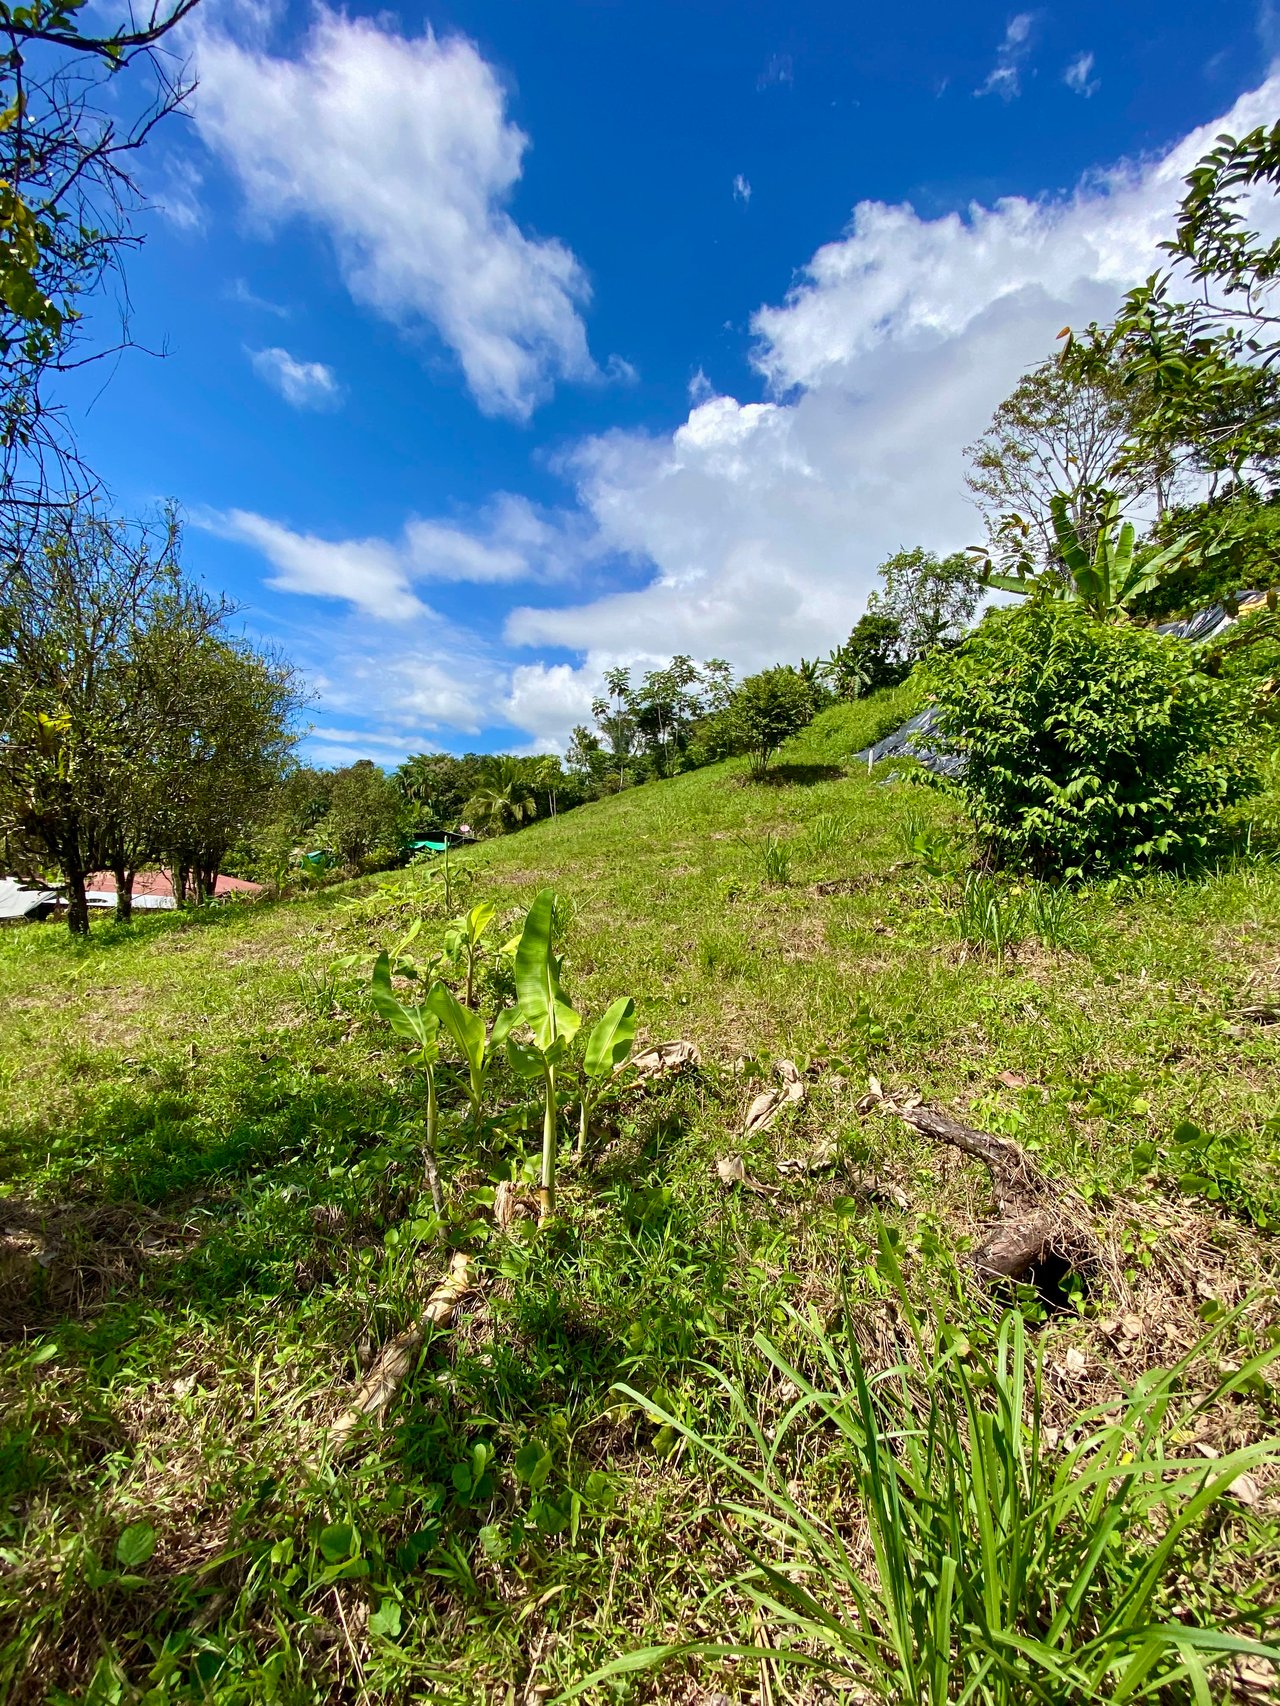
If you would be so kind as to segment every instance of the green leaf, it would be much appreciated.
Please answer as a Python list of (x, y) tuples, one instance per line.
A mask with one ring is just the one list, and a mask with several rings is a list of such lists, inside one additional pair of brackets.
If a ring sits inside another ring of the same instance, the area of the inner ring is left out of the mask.
[(328, 1564), (338, 1564), (351, 1557), (356, 1550), (356, 1537), (353, 1525), (348, 1522), (326, 1526), (321, 1532), (318, 1543), (322, 1557)]
[(400, 1634), (402, 1625), (402, 1607), (398, 1600), (389, 1597), (384, 1598), (376, 1610), (369, 1615), (367, 1626), (370, 1634), (394, 1638)]
[(543, 1055), (539, 1050), (512, 1037), (508, 1037), (505, 1045), (507, 1058), (513, 1072), (518, 1076), (526, 1080), (540, 1078), (543, 1072)]
[(425, 1051), (429, 1051), (438, 1036), (439, 1022), (437, 1015), (424, 1007), (406, 1008), (392, 991), (390, 961), (389, 956), (384, 952), (378, 956), (372, 975), (372, 1000), (375, 1010), (391, 1027), (396, 1034), (415, 1042)]
[(546, 1454), (541, 1444), (535, 1440), (529, 1440), (515, 1453), (514, 1466), (517, 1477), (522, 1484), (529, 1485), (535, 1472)]
[(118, 1538), (115, 1551), (116, 1561), (126, 1569), (133, 1569), (147, 1562), (155, 1552), (157, 1539), (155, 1530), (151, 1523), (144, 1520), (127, 1525)]
[(482, 1072), (486, 1053), (486, 1029), (482, 1016), (462, 1005), (444, 983), (436, 982), (427, 995), (426, 1007), (444, 1027), (466, 1060), (474, 1080)]
[(613, 1072), (628, 1058), (635, 1040), (636, 1026), (635, 1003), (631, 997), (623, 997), (614, 1002), (593, 1028), (587, 1040), (584, 1059), (584, 1070), (590, 1077), (603, 1077)]
[(465, 926), (468, 939), (473, 944), (477, 943), (491, 924), (496, 916), (497, 909), (494, 903), (482, 902), (476, 904), (469, 912), (465, 921)]
[(537, 895), (527, 915), (515, 959), (515, 980), (521, 1013), (533, 1032), (535, 1044), (543, 1054), (561, 1037), (568, 1040), (576, 1033), (581, 1021), (564, 994), (559, 981), (559, 964), (552, 951), (554, 893), (549, 887)]

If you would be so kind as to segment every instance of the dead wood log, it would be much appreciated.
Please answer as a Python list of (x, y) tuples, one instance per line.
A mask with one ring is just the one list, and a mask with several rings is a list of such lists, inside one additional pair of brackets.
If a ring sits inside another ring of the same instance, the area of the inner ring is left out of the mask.
[(1035, 1164), (1016, 1142), (968, 1126), (935, 1109), (918, 1106), (901, 1110), (901, 1117), (923, 1135), (954, 1147), (984, 1163), (997, 1185), (1026, 1196), (1035, 1196), (1045, 1189), (1046, 1182)]
[(989, 1222), (970, 1260), (983, 1280), (1022, 1279), (1053, 1254), (1075, 1267), (1094, 1267), (1102, 1256), (1086, 1205), (1067, 1183), (1046, 1177), (1028, 1154), (1014, 1141), (969, 1126), (940, 1111), (917, 1105), (898, 1109), (901, 1118), (931, 1140), (951, 1146), (982, 1162), (988, 1171), (998, 1200), (998, 1216)]
[(1044, 1209), (1033, 1209), (1027, 1212), (1009, 1215), (990, 1226), (985, 1237), (972, 1256), (973, 1265), (985, 1278), (1018, 1278), (1045, 1260), (1062, 1229), (1058, 1218)]
[(347, 1407), (327, 1431), (325, 1453), (332, 1459), (343, 1451), (360, 1422), (367, 1416), (385, 1410), (414, 1361), (429, 1328), (442, 1328), (449, 1325), (461, 1301), (473, 1287), (472, 1256), (456, 1252), (451, 1259), (449, 1273), (434, 1290), (418, 1320), (391, 1340), (380, 1353)]

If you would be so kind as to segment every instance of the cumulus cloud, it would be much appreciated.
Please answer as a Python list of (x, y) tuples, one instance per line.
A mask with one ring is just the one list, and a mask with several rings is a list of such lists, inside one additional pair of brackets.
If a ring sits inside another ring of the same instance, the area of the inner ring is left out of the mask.
[(1160, 157), (1091, 177), (1069, 196), (1032, 201), (1016, 198), (937, 219), (923, 219), (908, 206), (860, 205), (844, 238), (818, 251), (785, 303), (755, 315), (755, 361), (773, 400), (755, 403), (697, 392), (686, 420), (670, 434), (610, 433), (579, 443), (563, 464), (605, 546), (648, 571), (643, 583), (576, 605), (517, 607), (507, 621), (507, 639), (516, 646), (568, 648), (578, 655), (572, 680), (561, 665), (523, 678), (525, 694), (587, 692), (610, 660), (681, 653), (725, 655), (741, 670), (830, 649), (862, 611), (879, 561), (904, 544), (947, 552), (974, 542), (978, 523), (965, 491), (963, 452), (1026, 367), (1050, 354), (1059, 328), (1110, 314), (1124, 289), (1156, 266), (1188, 169), (1222, 129), (1239, 134), (1268, 119), (1280, 94), (1279, 76)]
[(603, 684), (603, 673), (563, 664), (549, 665), (540, 663), (517, 666), (512, 673), (509, 690), (500, 707), (506, 723), (529, 733), (531, 750), (565, 752), (569, 734), (575, 725), (591, 722), (591, 703)]
[(1063, 80), (1069, 89), (1085, 98), (1091, 97), (1100, 86), (1100, 80), (1092, 77), (1095, 57), (1092, 51), (1085, 51), (1078, 54), (1068, 65), (1064, 73)]
[[(1124, 290), (1159, 264), (1158, 243), (1169, 233), (1186, 172), (1223, 129), (1239, 134), (1270, 120), (1280, 96), (1280, 74), (1163, 154), (1092, 175), (1068, 195), (1008, 200), (929, 220), (906, 205), (860, 204), (843, 236), (815, 253), (785, 301), (755, 314), (753, 359), (763, 385), (760, 400), (718, 394), (699, 369), (686, 417), (667, 432), (618, 430), (579, 441), (557, 464), (577, 496), (577, 510), (551, 513), (507, 495), (477, 514), (408, 524), (399, 539), (332, 545), (242, 515), (239, 534), (266, 552), (283, 586), (339, 597), (381, 616), (423, 618), (418, 592), (432, 581), (467, 579), (514, 603), (506, 622), (507, 657), (464, 639), (431, 662), (448, 680), (435, 680), (422, 660), (393, 674), (371, 650), (367, 691), (389, 680), (399, 695), (421, 678), (424, 712), (508, 723), (541, 745), (563, 748), (610, 665), (662, 663), (676, 653), (725, 656), (742, 672), (829, 650), (861, 614), (879, 562), (903, 544), (948, 552), (973, 542), (979, 526), (965, 489), (963, 452), (1025, 369), (1052, 352), (1060, 327), (1110, 315)], [(1274, 202), (1250, 210), (1267, 237), (1280, 232)], [(608, 563), (596, 597), (581, 596), (595, 563)]]
[(198, 45), (199, 90), (193, 111), (202, 138), (238, 175), (252, 213), (268, 226), (294, 218), (314, 223), (331, 238), (346, 283), (354, 298), (410, 331), (430, 326), (455, 354), (482, 410), (525, 420), (559, 378), (596, 378), (580, 311), (590, 294), (583, 268), (562, 242), (524, 233), (506, 207), (522, 173), (528, 138), (508, 117), (502, 84), (471, 42), (459, 36), (401, 36), (385, 21), (347, 17), (322, 8), (295, 58), (275, 57), (255, 41), (207, 31)]
[(1030, 12), (1021, 12), (1010, 18), (1003, 38), (997, 50), (996, 62), (984, 82), (974, 93), (980, 96), (994, 93), (1007, 102), (1021, 94), (1021, 70), (1029, 54), (1034, 14)]
[(282, 347), (270, 347), (249, 352), (254, 371), (294, 408), (320, 410), (336, 408), (342, 399), (342, 391), (333, 369), (323, 363), (299, 360)]

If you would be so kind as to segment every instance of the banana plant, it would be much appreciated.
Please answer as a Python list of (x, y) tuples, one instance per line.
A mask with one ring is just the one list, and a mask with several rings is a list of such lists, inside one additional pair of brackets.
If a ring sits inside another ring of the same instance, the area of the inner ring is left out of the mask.
[(387, 952), (378, 955), (372, 974), (372, 999), (375, 1010), (391, 1027), (393, 1032), (418, 1045), (413, 1060), (424, 1072), (427, 1083), (427, 1101), (424, 1169), (436, 1214), (443, 1215), (443, 1198), (436, 1155), (436, 1139), (438, 1115), (435, 1070), (438, 1059), (439, 1017), (430, 1004), (431, 996), (419, 1006), (410, 1007), (401, 1002), (392, 989), (392, 961)]
[(635, 1004), (631, 997), (623, 997), (615, 1001), (597, 1022), (587, 1038), (583, 1062), (583, 1077), (580, 1089), (580, 1117), (577, 1151), (579, 1159), (585, 1156), (590, 1118), (613, 1076), (627, 1060), (634, 1044), (636, 1032)]
[(468, 1072), (467, 1091), (474, 1131), (478, 1135), (483, 1118), (484, 1096), (490, 1066), (495, 1053), (506, 1041), (508, 1033), (518, 1016), (517, 1008), (507, 1009), (497, 1017), (491, 1031), (487, 1031), (483, 1017), (458, 1001), (452, 991), (442, 982), (436, 982), (429, 993), (426, 1003), (450, 1037), (466, 1062)]
[(1092, 553), (1088, 550), (1069, 508), (1069, 494), (1058, 492), (1050, 500), (1051, 519), (1058, 552), (1067, 577), (1035, 570), (1026, 541), (1030, 531), (1021, 517), (1006, 517), (1006, 538), (1021, 537), (1024, 546), (1012, 564), (1014, 573), (997, 573), (989, 560), (980, 573), (983, 584), (1023, 596), (1046, 596), (1080, 604), (1099, 622), (1114, 623), (1128, 621), (1128, 606), (1146, 592), (1189, 565), (1193, 558), (1190, 538), (1183, 538), (1158, 551), (1138, 546), (1133, 523), (1120, 523), (1120, 498), (1114, 494), (1105, 494)]
[(463, 1005), (469, 1009), (474, 1007), (474, 990), (475, 970), (481, 954), (481, 940), (496, 916), (496, 905), (483, 901), (472, 907), (468, 913), (450, 926), (445, 935), (445, 953), (451, 960), (465, 966), (465, 991)]
[[(558, 1138), (556, 1072), (582, 1022), (559, 983), (561, 964), (552, 950), (554, 893), (546, 888), (537, 895), (527, 915), (515, 956), (516, 1008), (507, 1010), (512, 1017), (500, 1016), (508, 1058), (514, 1071), (524, 1078), (542, 1077), (544, 1096), (543, 1142), (539, 1197), (539, 1219), (542, 1224), (555, 1213), (555, 1179)], [(532, 1035), (531, 1045), (508, 1034), (516, 1022), (522, 1022)]]

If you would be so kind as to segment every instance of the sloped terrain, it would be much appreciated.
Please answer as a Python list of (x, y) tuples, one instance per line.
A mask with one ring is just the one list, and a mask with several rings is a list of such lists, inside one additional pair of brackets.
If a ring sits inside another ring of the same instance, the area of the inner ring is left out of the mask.
[[(494, 1185), (531, 1178), (541, 1119), (518, 1080), (504, 1078), (478, 1148), (449, 1089), (440, 1152), (453, 1218), (438, 1232), (422, 1192), (420, 1081), (367, 1000), (371, 960), (425, 915), (419, 946), (440, 939), (448, 913), (418, 868), (277, 903), (101, 928), (82, 946), (51, 926), (0, 935), (0, 1156), (4, 1426), (0, 1455), (4, 1698), (527, 1701), (551, 1697), (631, 1650), (674, 1639), (769, 1643), (758, 1607), (725, 1586), (742, 1571), (733, 1526), (712, 1519), (716, 1476), (683, 1427), (748, 1458), (754, 1446), (717, 1377), (739, 1384), (766, 1439), (796, 1396), (755, 1336), (797, 1357), (807, 1320), (889, 1358), (897, 1319), (887, 1261), (922, 1311), (985, 1343), (1016, 1301), (1045, 1360), (1045, 1424), (1068, 1439), (1075, 1415), (1189, 1353), (1217, 1318), (1243, 1307), (1193, 1367), (1243, 1363), (1269, 1343), (1280, 1208), (1280, 864), (1255, 856), (1209, 873), (1063, 894), (964, 884), (964, 830), (937, 792), (848, 762), (909, 708), (892, 697), (823, 714), (762, 785), (731, 763), (634, 790), (468, 852), (453, 907), (492, 898), (504, 941), (542, 886), (561, 896), (567, 986), (588, 1018), (622, 993), (635, 996), (642, 1044), (689, 1039), (702, 1065), (617, 1092), (583, 1167), (562, 1164), (560, 1217), (540, 1235), (494, 1229)], [(1179, 1560), (1165, 1612), (1274, 1640), (1280, 1500), (1266, 1464)], [(1008, 1179), (904, 1118), (921, 1104), (1019, 1146), (1076, 1233), (1017, 1290), (987, 1285), (970, 1259), (1009, 1199)], [(454, 1248), (476, 1255), (478, 1283), (390, 1403), (339, 1462), (323, 1457), (323, 1433), (381, 1346), (418, 1316)], [(753, 1659), (686, 1655), (592, 1688), (590, 1699), (825, 1699), (832, 1684)], [(1227, 1453), (1276, 1430), (1264, 1374), (1190, 1426), (1180, 1445)], [(787, 1484), (859, 1539), (857, 1511), (819, 1433), (787, 1460)], [(778, 1061), (793, 1062), (805, 1094), (747, 1133), (748, 1108), (780, 1079)]]

